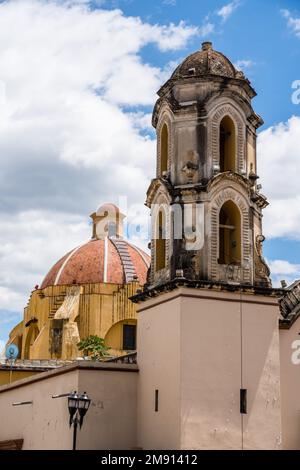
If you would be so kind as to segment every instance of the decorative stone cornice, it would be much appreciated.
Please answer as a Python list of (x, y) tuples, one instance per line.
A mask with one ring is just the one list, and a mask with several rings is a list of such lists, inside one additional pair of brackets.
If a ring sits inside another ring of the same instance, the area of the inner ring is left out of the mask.
[(163, 283), (151, 288), (146, 288), (142, 291), (131, 297), (130, 300), (135, 303), (139, 303), (158, 296), (163, 293), (170, 292), (178, 288), (183, 287), (198, 289), (209, 289), (217, 291), (240, 292), (248, 294), (261, 295), (277, 298), (282, 296), (283, 290), (281, 289), (256, 286), (245, 284), (231, 284), (227, 282), (217, 282), (205, 280), (189, 280), (183, 277), (181, 278), (176, 278), (168, 282)]
[(251, 201), (257, 204), (258, 207), (262, 209), (268, 206), (269, 204), (269, 202), (267, 200), (266, 196), (265, 196), (261, 194), (256, 191), (251, 191)]
[(164, 104), (167, 104), (174, 114), (175, 113), (184, 109), (176, 99), (173, 92), (175, 86), (197, 86), (202, 85), (203, 89), (207, 88), (208, 91), (206, 96), (202, 96), (201, 99), (195, 106), (204, 105), (210, 101), (213, 96), (217, 97), (219, 95), (226, 96), (227, 94), (241, 104), (247, 114), (250, 114), (249, 121), (256, 128), (263, 124), (262, 119), (252, 109), (250, 101), (256, 95), (255, 91), (247, 80), (241, 80), (236, 78), (222, 77), (215, 75), (209, 75), (201, 77), (183, 77), (179, 79), (170, 78), (160, 89), (158, 92), (159, 98), (155, 104), (152, 116), (152, 125), (156, 128), (157, 123), (160, 110)]
[(254, 127), (256, 129), (263, 125), (264, 123), (263, 119), (257, 114), (253, 111), (251, 115), (248, 118), (248, 120)]
[[(198, 183), (189, 183), (182, 185), (173, 186), (168, 178), (159, 177), (152, 180), (148, 189), (146, 201), (145, 203), (147, 207), (150, 207), (160, 187), (172, 197), (172, 199), (179, 196), (180, 200), (190, 195), (195, 195), (199, 193), (204, 192), (211, 194), (216, 190), (219, 190), (220, 187), (224, 185), (225, 189), (228, 189), (228, 183), (232, 183), (239, 186), (243, 190), (245, 191), (245, 196), (250, 198), (251, 190), (251, 185), (248, 179), (241, 175), (240, 174), (228, 171), (224, 173), (220, 173), (208, 180), (204, 180)], [(265, 207), (269, 204), (264, 196), (256, 193), (254, 202), (260, 207)]]
[(206, 190), (209, 192), (213, 191), (214, 188), (220, 185), (220, 182), (228, 182), (228, 181), (236, 183), (242, 186), (249, 195), (250, 195), (250, 191), (251, 185), (248, 179), (243, 176), (239, 174), (234, 172), (228, 171), (229, 172), (219, 173), (215, 176), (208, 182)]

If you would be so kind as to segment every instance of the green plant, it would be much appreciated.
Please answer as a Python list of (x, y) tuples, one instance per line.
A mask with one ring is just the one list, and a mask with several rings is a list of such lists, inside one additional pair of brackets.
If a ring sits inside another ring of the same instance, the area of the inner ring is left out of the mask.
[(96, 335), (91, 335), (86, 338), (80, 341), (77, 345), (77, 346), (79, 350), (84, 352), (84, 355), (91, 356), (92, 361), (93, 360), (98, 360), (103, 357), (107, 356), (109, 347), (108, 349), (104, 343), (104, 339), (99, 337)]

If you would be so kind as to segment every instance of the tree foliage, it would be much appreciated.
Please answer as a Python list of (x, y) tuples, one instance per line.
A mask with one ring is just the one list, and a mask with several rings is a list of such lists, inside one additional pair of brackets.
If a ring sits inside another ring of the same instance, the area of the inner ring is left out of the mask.
[(86, 338), (81, 340), (77, 345), (77, 346), (79, 350), (84, 352), (84, 355), (89, 356), (90, 356), (92, 360), (98, 360), (108, 355), (108, 349), (105, 344), (104, 339), (99, 337), (96, 335), (91, 335)]

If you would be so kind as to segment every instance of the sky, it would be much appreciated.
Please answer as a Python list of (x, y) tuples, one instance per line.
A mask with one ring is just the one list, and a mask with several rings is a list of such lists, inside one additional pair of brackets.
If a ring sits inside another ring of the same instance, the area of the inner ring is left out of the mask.
[[(154, 175), (156, 146), (154, 132), (151, 126), (151, 114), (157, 91), (178, 64), (189, 54), (200, 48), (203, 41), (212, 40), (214, 48), (226, 54), (238, 69), (242, 69), (258, 93), (253, 103), (255, 111), (265, 119), (258, 136), (258, 172), (263, 192), (271, 203), (264, 212), (263, 229), (265, 237), (264, 254), (270, 266), (274, 286), (284, 279), (289, 283), (300, 276), (300, 195), (298, 182), (300, 170), (300, 2), (296, 0), (208, 0), (29, 0), (8, 0), (0, 3), (0, 351), (6, 342), (10, 329), (20, 321), (31, 292), (59, 257), (91, 237), (90, 214), (105, 201), (127, 204), (129, 237), (137, 242), (137, 229), (132, 220), (140, 222), (140, 232), (146, 234), (147, 210), (143, 205), (148, 184)], [(140, 243), (146, 245), (146, 235)]]

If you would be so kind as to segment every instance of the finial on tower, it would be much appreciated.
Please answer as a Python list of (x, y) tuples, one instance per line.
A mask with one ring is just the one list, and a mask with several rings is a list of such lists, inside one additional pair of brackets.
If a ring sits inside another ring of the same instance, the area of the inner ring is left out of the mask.
[(208, 41), (204, 42), (202, 44), (202, 50), (204, 51), (211, 50), (213, 49), (212, 44), (212, 42)]

